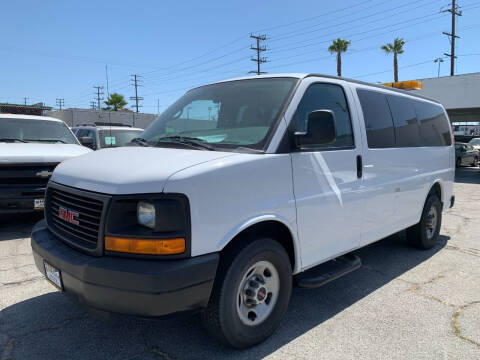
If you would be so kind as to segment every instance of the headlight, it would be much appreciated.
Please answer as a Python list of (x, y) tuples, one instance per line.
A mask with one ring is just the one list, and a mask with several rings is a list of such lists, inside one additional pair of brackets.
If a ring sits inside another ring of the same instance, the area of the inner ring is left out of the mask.
[(155, 205), (147, 202), (139, 201), (137, 207), (137, 220), (139, 224), (150, 228), (153, 229), (155, 228), (155, 221), (156, 217), (155, 212)]
[(185, 258), (191, 256), (191, 229), (189, 200), (185, 195), (179, 194), (162, 194), (120, 195), (113, 196), (107, 211), (104, 238), (104, 248), (106, 252), (167, 256), (171, 258)]

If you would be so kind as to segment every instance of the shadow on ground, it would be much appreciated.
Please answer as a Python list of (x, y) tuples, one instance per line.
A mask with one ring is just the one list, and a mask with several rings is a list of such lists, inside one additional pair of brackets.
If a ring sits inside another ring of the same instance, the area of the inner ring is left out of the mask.
[(456, 169), (455, 178), (455, 182), (458, 183), (479, 184), (480, 184), (480, 168), (478, 167), (468, 167), (463, 168), (458, 168)]
[(26, 237), (30, 237), (31, 231), (33, 227), (37, 222), (43, 218), (43, 212), (31, 212), (33, 213), (7, 214), (0, 215), (0, 241), (5, 240), (12, 240)]
[(103, 359), (206, 358), (262, 358), (272, 353), (288, 343), (341, 312), (378, 289), (431, 257), (445, 246), (449, 238), (441, 235), (438, 245), (427, 251), (413, 249), (407, 244), (404, 233), (399, 233), (356, 252), (363, 259), (363, 268), (320, 288), (311, 290), (294, 289), (288, 313), (277, 332), (265, 342), (251, 349), (240, 351), (233, 350), (218, 344), (206, 334), (201, 325), (198, 316), (183, 316), (160, 320), (147, 320), (115, 316), (102, 320), (92, 317), (84, 312), (60, 293), (54, 292), (29, 299), (6, 308), (0, 314), (0, 336), (6, 338), (4, 351), (8, 351), (7, 355), (14, 359), (39, 358)]

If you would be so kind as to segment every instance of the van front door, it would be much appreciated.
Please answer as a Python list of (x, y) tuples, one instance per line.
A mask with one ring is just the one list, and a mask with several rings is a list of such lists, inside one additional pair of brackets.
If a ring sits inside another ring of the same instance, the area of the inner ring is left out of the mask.
[(337, 136), (335, 142), (324, 145), (308, 145), (292, 152), (293, 181), (297, 210), (298, 235), (301, 243), (302, 267), (307, 268), (358, 247), (361, 239), (361, 223), (364, 200), (362, 194), (362, 180), (357, 172), (357, 156), (360, 161), (362, 143), (355, 134), (359, 133), (357, 126), (352, 126), (352, 118), (347, 99), (351, 96), (348, 88), (344, 89), (342, 81), (329, 83), (311, 82), (305, 92), (292, 119), (291, 127), (296, 131), (305, 131), (309, 112), (317, 110), (331, 110), (335, 118)]

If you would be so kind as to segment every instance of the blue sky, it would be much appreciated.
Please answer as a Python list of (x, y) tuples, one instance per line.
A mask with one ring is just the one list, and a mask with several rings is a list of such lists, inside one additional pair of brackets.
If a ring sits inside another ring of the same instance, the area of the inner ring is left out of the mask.
[[(405, 53), (399, 57), (400, 80), (437, 76), (437, 66), (432, 60), (450, 51), (449, 39), (441, 32), (450, 30), (450, 14), (439, 11), (448, 7), (449, 0), (350, 0), (331, 2), (315, 0), (300, 1), (186, 1), (182, 0), (144, 1), (66, 1), (3, 1), (0, 16), (0, 31), (2, 38), (0, 49), (0, 102), (22, 103), (25, 96), (28, 103), (42, 102), (55, 107), (55, 98), (65, 98), (65, 107), (90, 107), (95, 85), (106, 86), (105, 65), (108, 65), (109, 91), (122, 93), (127, 99), (135, 94), (130, 82), (130, 74), (141, 74), (143, 82), (139, 95), (144, 97), (142, 111), (156, 113), (159, 102), (161, 111), (189, 88), (216, 80), (244, 75), (256, 66), (251, 60), (250, 33), (266, 34), (268, 38), (265, 44), (269, 50), (265, 54), (269, 61), (261, 69), (270, 73), (303, 72), (336, 73), (335, 56), (328, 53), (327, 48), (333, 38), (342, 37), (353, 42), (343, 59), (342, 75), (372, 82), (393, 81), (392, 58), (379, 51), (380, 46), (398, 36), (406, 39)], [(464, 12), (457, 22), (458, 34), (462, 37), (457, 42), (457, 73), (480, 72), (480, 0), (457, 0)], [(441, 69), (441, 75), (449, 74), (449, 59), (445, 59)]]

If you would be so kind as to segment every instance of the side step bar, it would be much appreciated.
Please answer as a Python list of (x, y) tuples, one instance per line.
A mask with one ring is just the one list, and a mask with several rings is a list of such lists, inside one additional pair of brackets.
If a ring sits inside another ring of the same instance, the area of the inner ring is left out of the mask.
[(309, 269), (295, 277), (295, 283), (298, 287), (307, 288), (314, 288), (322, 286), (347, 274), (361, 267), (361, 259), (357, 256), (353, 254), (347, 254), (321, 264), (313, 268)]

